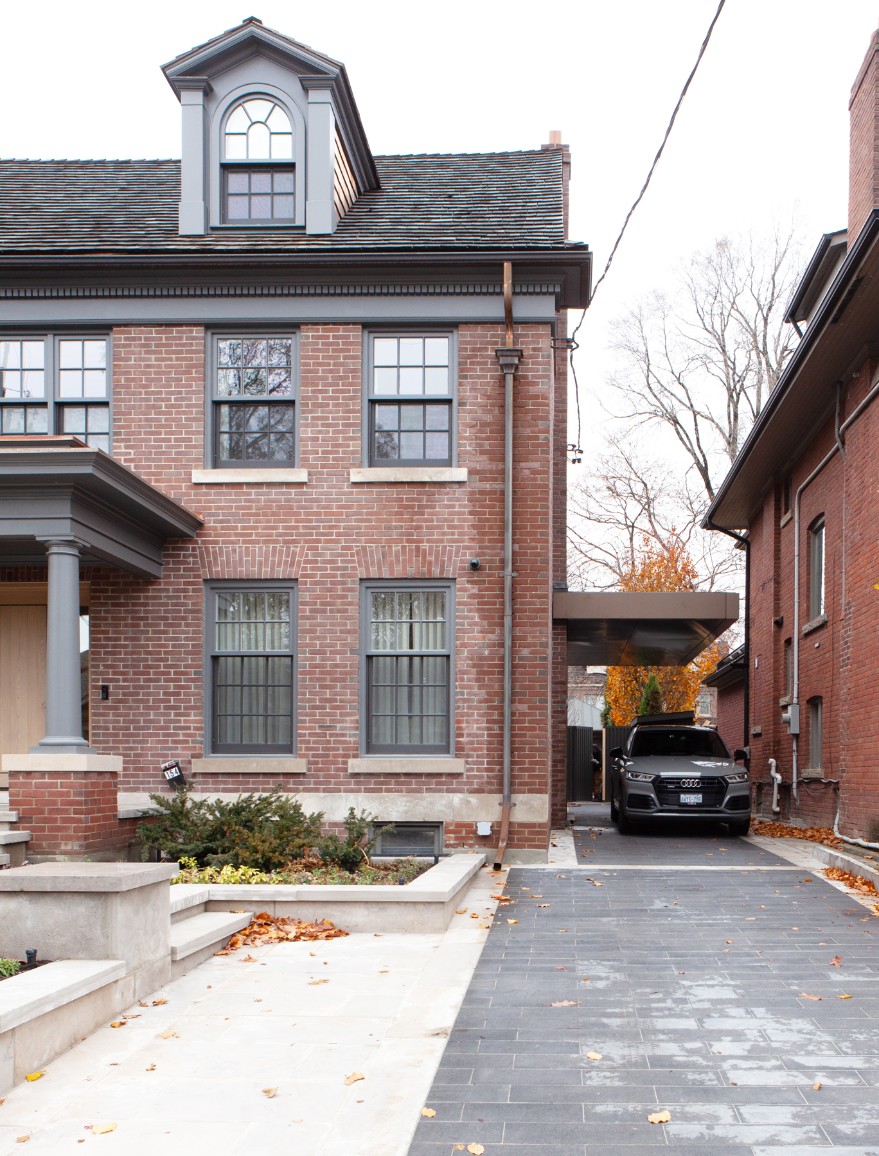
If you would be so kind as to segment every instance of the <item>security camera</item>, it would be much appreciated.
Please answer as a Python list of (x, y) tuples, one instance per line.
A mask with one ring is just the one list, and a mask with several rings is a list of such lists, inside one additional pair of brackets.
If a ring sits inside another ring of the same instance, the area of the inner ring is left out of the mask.
[(479, 558), (472, 558), (469, 563), (469, 568), (473, 571), (478, 571), (481, 564)]

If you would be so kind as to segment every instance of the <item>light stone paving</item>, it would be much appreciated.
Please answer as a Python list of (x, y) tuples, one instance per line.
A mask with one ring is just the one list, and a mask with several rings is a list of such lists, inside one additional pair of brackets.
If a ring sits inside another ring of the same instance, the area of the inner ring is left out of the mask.
[[(81, 1150), (137, 1156), (215, 1150), (232, 1153), (318, 1153), (327, 1156), (405, 1156), (459, 1008), (482, 949), (504, 877), (487, 867), (479, 872), (445, 934), (356, 934), (329, 942), (278, 944), (214, 958), (149, 998), (167, 998), (167, 1004), (126, 1009), (135, 1017), (116, 1030), (108, 1025), (47, 1066), (42, 1079), (17, 1086), (0, 1105), (0, 1155), (51, 1156)], [(113, 1132), (93, 1134), (89, 1125), (115, 1123)], [(364, 1079), (345, 1084), (353, 1073)]]

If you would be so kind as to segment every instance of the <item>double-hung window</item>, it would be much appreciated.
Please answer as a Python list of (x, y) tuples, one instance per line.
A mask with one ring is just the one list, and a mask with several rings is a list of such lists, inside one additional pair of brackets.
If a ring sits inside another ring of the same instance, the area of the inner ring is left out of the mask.
[(454, 601), (452, 583), (372, 582), (363, 586), (364, 691), (365, 753), (408, 754), (446, 754), (451, 753)]
[(267, 754), (292, 753), (294, 738), (294, 657), (295, 591), (291, 584), (256, 583), (252, 584), (217, 583), (208, 587), (207, 624), (209, 671), (210, 750), (216, 754), (233, 753)]
[(448, 466), (453, 465), (455, 412), (455, 345), (452, 333), (375, 333), (368, 336), (366, 397), (367, 415), (368, 464), (373, 467)]
[(210, 365), (209, 417), (212, 425), (212, 465), (217, 468), (294, 466), (296, 457), (296, 408), (297, 386), (296, 339), (292, 333), (266, 334), (231, 333), (213, 335)]
[(108, 337), (100, 335), (22, 335), (0, 336), (0, 435), (66, 434), (75, 436), (89, 445), (110, 452), (110, 382)]
[(227, 117), (223, 133), (223, 187), (222, 191), (223, 221), (228, 224), (291, 224), (295, 218), (295, 180), (293, 132), (289, 114), (273, 99), (257, 96), (246, 99), (235, 106)]
[(809, 529), (809, 617), (810, 621), (820, 618), (825, 612), (825, 521), (823, 515), (813, 522)]

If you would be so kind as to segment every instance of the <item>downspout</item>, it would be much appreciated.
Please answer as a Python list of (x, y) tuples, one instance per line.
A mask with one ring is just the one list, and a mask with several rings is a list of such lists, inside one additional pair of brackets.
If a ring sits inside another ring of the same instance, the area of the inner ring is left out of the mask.
[[(850, 416), (840, 424), (838, 419), (840, 394), (837, 400), (837, 416), (834, 445), (797, 489), (794, 500), (793, 520), (794, 540), (793, 595), (794, 601), (792, 643), (792, 692), (791, 705), (799, 705), (800, 606), (799, 589), (800, 561), (800, 501), (803, 492), (818, 476), (839, 451), (844, 454), (844, 433), (879, 394), (879, 376), (877, 376), (865, 398), (857, 405)], [(792, 800), (798, 803), (798, 735), (792, 735)]]
[(778, 802), (778, 792), (782, 779), (781, 775), (777, 770), (777, 762), (773, 757), (768, 760), (770, 770), (770, 774), (773, 784), (773, 788), (771, 808), (773, 814), (780, 814), (780, 806)]
[(502, 865), (508, 841), (512, 806), (511, 738), (512, 728), (512, 661), (513, 615), (513, 380), (523, 352), (513, 345), (513, 283), (511, 262), (504, 262), (503, 287), (506, 345), (495, 352), (504, 377), (504, 500), (503, 617), (503, 711), (502, 734), (502, 801), (501, 826), (494, 868), (499, 869)]
[(732, 538), (742, 545), (745, 553), (745, 590), (743, 660), (745, 675), (743, 693), (743, 747), (750, 761), (750, 646), (750, 539), (746, 536), (718, 525), (710, 519), (706, 519), (704, 523), (705, 528), (718, 531)]

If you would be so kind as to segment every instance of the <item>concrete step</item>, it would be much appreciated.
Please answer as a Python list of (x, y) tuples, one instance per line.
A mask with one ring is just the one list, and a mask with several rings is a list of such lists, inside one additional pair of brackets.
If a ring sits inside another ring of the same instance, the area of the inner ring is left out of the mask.
[(170, 911), (172, 924), (191, 918), (204, 911), (210, 896), (210, 886), (201, 884), (175, 884), (170, 887)]
[(18, 830), (0, 829), (0, 851), (7, 855), (10, 866), (15, 867), (24, 865), (27, 853), (27, 845), (32, 836), (30, 831)]
[(203, 912), (172, 924), (170, 939), (172, 963), (182, 960), (205, 949), (214, 949), (224, 945), (233, 934), (250, 923), (252, 916), (251, 912), (233, 913), (221, 911), (217, 912)]

